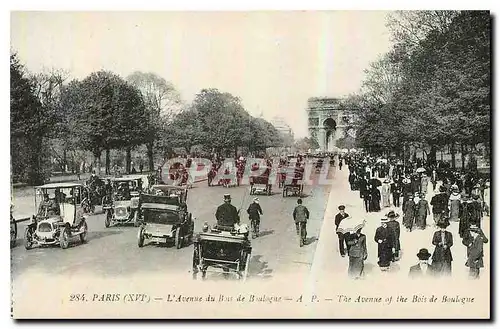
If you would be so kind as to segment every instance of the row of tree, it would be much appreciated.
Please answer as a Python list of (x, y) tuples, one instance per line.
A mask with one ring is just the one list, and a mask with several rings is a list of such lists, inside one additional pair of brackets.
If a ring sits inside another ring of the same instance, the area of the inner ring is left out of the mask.
[(67, 74), (58, 70), (47, 73), (30, 74), (20, 63), (15, 53), (10, 56), (11, 76), (11, 148), (12, 172), (15, 179), (26, 181), (30, 184), (39, 184), (47, 177), (51, 159), (57, 158), (63, 172), (68, 167), (75, 167), (89, 151), (95, 159), (94, 169), (101, 169), (100, 156), (105, 154), (106, 174), (111, 172), (111, 150), (125, 151), (126, 173), (131, 172), (132, 150), (145, 145), (149, 171), (155, 169), (154, 156), (165, 158), (175, 148), (184, 147), (188, 153), (194, 145), (201, 145), (204, 149), (218, 153), (231, 152), (243, 147), (250, 151), (256, 151), (271, 147), (281, 146), (283, 141), (277, 130), (268, 122), (261, 118), (254, 118), (245, 110), (240, 99), (230, 94), (214, 89), (203, 89), (195, 98), (192, 104), (184, 104), (173, 85), (155, 74), (135, 72), (125, 79), (111, 72), (105, 71), (94, 72), (82, 80), (73, 80), (66, 84)]
[(483, 146), (489, 159), (490, 140), (491, 92), (490, 45), (491, 17), (488, 11), (404, 11), (389, 15), (388, 24), (393, 40), (392, 48), (365, 71), (366, 76), (361, 93), (348, 97), (345, 106), (360, 109), (356, 141), (359, 147), (382, 153), (395, 150), (402, 155), (409, 145), (425, 151), (430, 161), (435, 161), (437, 150), (445, 146), (452, 150), (452, 165), (455, 166), (454, 153), (459, 146), (463, 154), (476, 150), (477, 145)]

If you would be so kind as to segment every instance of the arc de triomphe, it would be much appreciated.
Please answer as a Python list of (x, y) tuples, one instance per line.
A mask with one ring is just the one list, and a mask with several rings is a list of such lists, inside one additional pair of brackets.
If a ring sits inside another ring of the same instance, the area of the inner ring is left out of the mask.
[(309, 136), (317, 141), (322, 152), (334, 151), (337, 141), (348, 136), (355, 138), (355, 131), (353, 124), (356, 115), (350, 111), (343, 109), (341, 106), (342, 99), (338, 98), (330, 98), (326, 97), (322, 98), (316, 97), (308, 98), (308, 126)]

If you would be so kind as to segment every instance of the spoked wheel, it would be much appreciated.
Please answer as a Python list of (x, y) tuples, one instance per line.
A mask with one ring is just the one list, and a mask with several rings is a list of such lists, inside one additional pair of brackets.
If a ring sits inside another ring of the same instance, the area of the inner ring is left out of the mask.
[(81, 243), (85, 243), (86, 241), (86, 239), (88, 231), (88, 226), (85, 220), (82, 224), (83, 231), (84, 232), (80, 233), (80, 239)]
[(28, 226), (25, 230), (24, 238), (25, 242), (25, 249), (28, 250), (32, 249), (33, 244), (33, 240), (32, 233), (29, 227)]
[(70, 237), (69, 235), (68, 228), (67, 227), (63, 227), (61, 230), (60, 237), (60, 247), (63, 249), (67, 249), (69, 245), (69, 241)]

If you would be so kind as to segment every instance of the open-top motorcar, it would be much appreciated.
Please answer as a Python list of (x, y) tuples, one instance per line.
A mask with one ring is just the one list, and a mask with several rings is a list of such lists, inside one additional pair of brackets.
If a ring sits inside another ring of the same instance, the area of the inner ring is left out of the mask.
[(77, 236), (83, 244), (86, 240), (88, 228), (83, 210), (81, 208), (83, 185), (75, 183), (53, 183), (35, 187), (35, 205), (38, 210), (36, 215), (34, 215), (25, 230), (25, 248), (28, 250), (36, 246), (60, 245), (60, 247), (64, 249), (68, 248), (71, 239)]
[(193, 261), (193, 279), (197, 279), (197, 275), (200, 271), (202, 280), (206, 279), (207, 272), (222, 272), (225, 277), (233, 273), (239, 280), (247, 280), (252, 248), (248, 236), (248, 228), (246, 224), (229, 228), (215, 226), (212, 228), (205, 224), (202, 232), (197, 235), (194, 242)]
[(113, 189), (112, 198), (112, 202), (107, 204), (103, 205), (103, 209), (106, 213), (105, 226), (107, 228), (114, 224), (120, 224), (133, 223), (136, 227), (140, 225), (139, 216), (139, 212), (140, 206), (139, 197), (142, 192), (145, 178), (143, 175), (130, 175), (132, 176), (116, 177), (111, 180)]
[[(140, 196), (141, 210), (141, 226), (138, 232), (138, 247), (144, 247), (146, 239), (156, 243), (164, 243), (173, 242), (177, 249), (189, 244), (193, 237), (194, 225), (192, 214), (187, 212), (186, 195), (180, 187), (165, 186), (156, 186), (152, 189), (158, 193), (152, 194), (143, 194)], [(158, 191), (163, 191), (159, 194)]]

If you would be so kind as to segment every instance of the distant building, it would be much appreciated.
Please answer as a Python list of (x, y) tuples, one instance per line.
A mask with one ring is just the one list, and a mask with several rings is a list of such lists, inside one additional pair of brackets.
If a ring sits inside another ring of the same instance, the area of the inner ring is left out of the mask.
[(326, 97), (313, 97), (308, 100), (308, 124), (309, 136), (318, 142), (321, 151), (333, 151), (335, 147), (342, 148), (352, 148), (354, 144), (354, 140), (356, 135), (356, 113), (357, 109), (345, 109), (342, 105), (343, 99)]
[(271, 120), (271, 124), (275, 127), (282, 136), (285, 141), (290, 139), (293, 143), (294, 138), (294, 134), (293, 131), (283, 118), (281, 117), (276, 116)]

